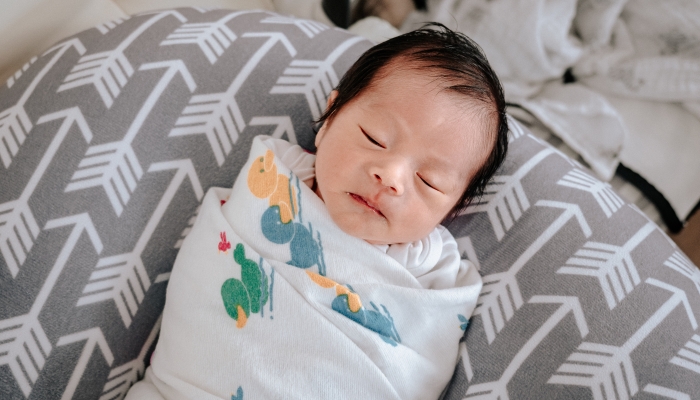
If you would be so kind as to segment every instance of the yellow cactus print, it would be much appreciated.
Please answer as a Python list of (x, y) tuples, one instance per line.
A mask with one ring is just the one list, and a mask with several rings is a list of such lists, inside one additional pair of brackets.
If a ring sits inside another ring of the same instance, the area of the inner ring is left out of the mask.
[(280, 218), (282, 223), (286, 224), (292, 221), (298, 210), (296, 199), (295, 189), (289, 185), (289, 178), (282, 174), (277, 174), (277, 167), (274, 161), (274, 154), (271, 150), (267, 150), (264, 156), (259, 157), (254, 161), (249, 169), (247, 183), (252, 194), (259, 198), (269, 198), (269, 203), (270, 207), (275, 206), (279, 207)]
[(348, 299), (348, 304), (350, 311), (354, 312), (358, 312), (362, 306), (361, 300), (359, 296), (355, 293), (351, 291), (345, 286), (338, 283), (330, 279), (310, 271), (306, 271), (307, 275), (311, 278), (311, 280), (320, 286), (324, 288), (331, 288), (335, 287), (336, 292), (336, 296), (347, 295)]

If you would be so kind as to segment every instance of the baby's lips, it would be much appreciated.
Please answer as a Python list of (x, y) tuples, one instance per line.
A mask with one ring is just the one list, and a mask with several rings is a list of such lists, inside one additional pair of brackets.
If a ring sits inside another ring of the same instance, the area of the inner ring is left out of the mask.
[(356, 197), (363, 202), (377, 213), (383, 217), (385, 217), (378, 205), (377, 205), (369, 200), (368, 198), (358, 194), (352, 193), (351, 194), (351, 195)]
[(379, 198), (380, 194), (379, 193), (371, 197), (376, 200), (373, 200), (367, 196), (362, 196), (365, 201), (373, 208), (380, 212), (383, 216), (382, 210), (385, 206), (380, 206), (378, 201), (377, 200)]
[(364, 197), (363, 198), (368, 205), (382, 215), (384, 214), (382, 212), (378, 205), (372, 202), (368, 199)]

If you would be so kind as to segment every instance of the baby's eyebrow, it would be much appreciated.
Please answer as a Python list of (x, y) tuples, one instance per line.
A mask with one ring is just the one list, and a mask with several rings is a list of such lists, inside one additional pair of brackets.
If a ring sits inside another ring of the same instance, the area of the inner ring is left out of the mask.
[(469, 174), (464, 174), (452, 163), (445, 159), (438, 157), (431, 157), (427, 160), (429, 167), (425, 171), (434, 182), (446, 191), (450, 192), (460, 190), (461, 185), (469, 180), (470, 178)]
[(450, 171), (453, 169), (453, 164), (441, 157), (431, 156), (427, 156), (426, 160), (426, 164), (429, 166), (431, 170), (439, 170), (439, 172)]

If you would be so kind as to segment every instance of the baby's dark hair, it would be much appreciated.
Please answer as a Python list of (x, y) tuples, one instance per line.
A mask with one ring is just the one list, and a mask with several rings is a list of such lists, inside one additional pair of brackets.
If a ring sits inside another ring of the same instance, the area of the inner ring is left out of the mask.
[[(480, 47), (466, 35), (453, 31), (439, 23), (428, 23), (420, 29), (392, 38), (369, 49), (357, 60), (341, 79), (336, 89), (339, 94), (316, 123), (331, 122), (332, 118), (349, 102), (360, 95), (387, 72), (382, 69), (397, 60), (411, 68), (434, 72), (436, 78), (446, 82), (444, 90), (464, 95), (471, 100), (476, 100), (480, 109), (478, 115), (482, 116), (486, 129), (494, 133), (494, 145), (486, 161), (476, 173), (459, 200), (446, 217), (448, 221), (453, 219), (476, 199), (482, 196), (489, 181), (503, 162), (507, 153), (508, 141), (508, 127), (505, 110), (506, 105), (501, 85)], [(472, 103), (467, 107), (475, 107)]]

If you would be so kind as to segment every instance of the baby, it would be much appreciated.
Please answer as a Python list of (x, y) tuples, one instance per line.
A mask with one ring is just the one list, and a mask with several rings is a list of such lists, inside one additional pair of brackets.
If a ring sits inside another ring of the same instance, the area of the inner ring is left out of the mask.
[(208, 192), (196, 222), (180, 250), (169, 283), (159, 342), (144, 380), (133, 386), (126, 399), (155, 398), (238, 399), (247, 398), (437, 398), (451, 377), (458, 354), (458, 343), (481, 290), (481, 279), (472, 264), (460, 258), (456, 242), (440, 221), (456, 218), (473, 199), (478, 198), (505, 157), (507, 146), (505, 104), (500, 83), (478, 47), (469, 39), (440, 25), (408, 33), (371, 48), (354, 64), (331, 93), (317, 133), (315, 156), (278, 138), (256, 137), (248, 162), (231, 190), (213, 189)]
[[(416, 246), (437, 251), (433, 238), (443, 243), (455, 241), (439, 222), (453, 219), (476, 198), (480, 197), (487, 183), (505, 158), (507, 147), (507, 123), (505, 117), (505, 103), (499, 81), (476, 45), (465, 36), (444, 28), (440, 30), (423, 29), (403, 35), (373, 47), (356, 62), (330, 94), (326, 111), (319, 120), (322, 124), (315, 141), (317, 152), (315, 157), (283, 141), (275, 144), (280, 157), (302, 167), (290, 167), (323, 201), (334, 222), (345, 232), (375, 245), (403, 263), (415, 264)], [(431, 267), (434, 274), (444, 265)]]

